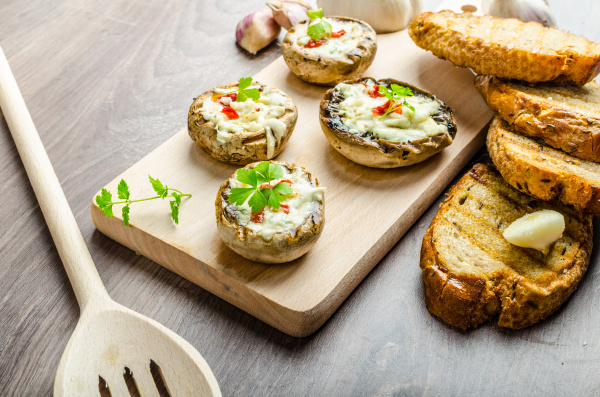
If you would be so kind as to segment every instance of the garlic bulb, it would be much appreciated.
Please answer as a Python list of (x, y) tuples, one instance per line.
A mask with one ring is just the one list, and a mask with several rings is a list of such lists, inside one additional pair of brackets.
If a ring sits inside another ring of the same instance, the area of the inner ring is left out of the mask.
[(241, 47), (252, 54), (256, 54), (260, 50), (277, 38), (282, 28), (275, 22), (271, 9), (265, 9), (245, 16), (238, 24), (236, 30), (236, 40)]
[(290, 1), (275, 1), (266, 3), (268, 7), (272, 10), (275, 21), (282, 27), (288, 31), (293, 26), (310, 18), (307, 15), (307, 10), (312, 8), (308, 5), (300, 0), (296, 1)]
[(374, 28), (377, 33), (387, 33), (405, 29), (415, 16), (420, 13), (422, 6), (422, 0), (318, 0), (318, 4), (323, 10), (325, 15), (336, 16), (344, 16), (356, 18), (365, 21)]
[(482, 5), (483, 12), (493, 16), (505, 18), (516, 18), (525, 22), (532, 21), (538, 22), (546, 26), (556, 26), (556, 20), (546, 0), (483, 0)]

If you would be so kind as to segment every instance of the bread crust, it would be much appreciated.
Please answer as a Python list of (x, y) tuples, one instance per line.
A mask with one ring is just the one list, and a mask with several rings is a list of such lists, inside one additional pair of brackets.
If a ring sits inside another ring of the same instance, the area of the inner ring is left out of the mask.
[[(316, 243), (322, 232), (325, 221), (325, 208), (324, 199), (319, 202), (318, 210), (313, 212), (292, 234), (276, 232), (272, 239), (267, 241), (260, 235), (240, 224), (231, 208), (232, 204), (227, 201), (231, 190), (229, 178), (220, 187), (215, 202), (217, 226), (220, 235), (224, 243), (235, 252), (249, 260), (265, 263), (285, 263), (298, 258), (308, 252)], [(319, 180), (309, 172), (302, 168), (309, 181), (316, 187), (320, 185)], [(295, 164), (271, 160), (270, 164), (278, 164), (290, 170), (298, 168)], [(259, 162), (246, 165), (245, 169), (253, 169)]]
[(505, 180), (518, 190), (522, 192), (543, 200), (552, 200), (557, 199), (566, 204), (571, 205), (580, 211), (596, 215), (600, 214), (600, 164), (582, 160), (547, 146), (533, 139), (517, 134), (511, 126), (496, 116), (490, 126), (487, 138), (487, 147), (491, 158)]
[(376, 35), (375, 30), (365, 22), (355, 18), (337, 16), (329, 18), (341, 21), (350, 21), (358, 23), (363, 28), (365, 35), (364, 39), (358, 43), (357, 48), (344, 59), (305, 54), (296, 43), (299, 29), (304, 31), (303, 27), (310, 21), (301, 22), (290, 29), (286, 35), (281, 46), (284, 60), (292, 72), (301, 79), (307, 82), (320, 85), (332, 86), (342, 81), (360, 77), (372, 63), (377, 50)]
[(528, 87), (520, 83), (501, 79), (491, 76), (476, 76), (475, 85), (491, 109), (497, 112), (500, 117), (515, 127), (518, 132), (530, 136), (541, 138), (549, 145), (579, 158), (596, 162), (600, 162), (600, 111), (595, 114), (554, 98), (562, 93), (570, 94), (574, 98), (586, 99), (591, 96), (598, 99), (597, 105), (600, 106), (600, 84), (591, 82), (580, 88), (548, 84), (543, 84), (532, 87)]
[[(267, 138), (265, 128), (255, 132), (246, 132), (242, 134), (234, 134), (231, 141), (224, 145), (217, 140), (217, 132), (215, 124), (211, 121), (205, 119), (198, 110), (202, 107), (202, 103), (206, 100), (210, 100), (215, 93), (214, 88), (233, 90), (238, 89), (238, 82), (220, 85), (207, 91), (195, 98), (188, 113), (188, 132), (192, 140), (203, 150), (215, 159), (237, 165), (244, 165), (257, 161), (269, 160), (267, 153)], [(286, 125), (286, 129), (280, 141), (275, 140), (273, 159), (280, 153), (292, 134), (298, 117), (297, 109), (291, 98), (282, 91), (270, 85), (271, 90), (285, 97), (286, 101), (284, 105), (285, 113), (277, 118)], [(267, 86), (254, 80), (253, 85), (257, 85), (262, 92)]]
[(558, 80), (581, 86), (592, 80), (600, 71), (600, 45), (578, 36), (553, 28), (547, 28), (536, 22), (522, 22), (516, 19), (500, 18), (489, 16), (475, 16), (470, 13), (457, 14), (451, 11), (446, 10), (435, 13), (427, 12), (418, 15), (409, 26), (409, 35), (418, 46), (430, 51), (439, 58), (446, 59), (458, 66), (471, 68), (479, 75), (493, 75), (504, 78), (521, 80), (533, 83), (544, 81)]
[(346, 127), (341, 123), (338, 114), (338, 104), (341, 98), (335, 96), (335, 88), (328, 90), (320, 104), (320, 123), (323, 131), (330, 144), (339, 152), (347, 158), (357, 163), (371, 167), (380, 168), (391, 168), (412, 165), (423, 161), (444, 149), (451, 144), (456, 134), (457, 129), (452, 110), (442, 101), (429, 92), (406, 83), (391, 79), (382, 79), (378, 81), (369, 76), (344, 82), (350, 84), (365, 82), (369, 80), (374, 81), (379, 85), (386, 84), (396, 84), (410, 88), (415, 95), (423, 95), (438, 102), (441, 107), (438, 124), (445, 123), (448, 133), (442, 133), (422, 140), (403, 142), (395, 142), (382, 139), (368, 140), (348, 131)]
[[(491, 165), (477, 164), (452, 187), (424, 236), (420, 262), (425, 289), (425, 299), (428, 310), (449, 324), (464, 330), (478, 325), (498, 315), (498, 326), (517, 329), (529, 326), (547, 317), (562, 305), (575, 290), (588, 267), (592, 246), (592, 216), (581, 214), (560, 204), (551, 204), (530, 198), (512, 189)], [(547, 256), (533, 249), (516, 247), (506, 242), (501, 233), (511, 222), (525, 214), (542, 208), (553, 209), (563, 214), (567, 225), (564, 236), (555, 243)], [(459, 264), (452, 253), (458, 249), (456, 245), (466, 242), (465, 251), (477, 252)], [(485, 236), (469, 229), (468, 220), (471, 216), (486, 229)], [(461, 209), (461, 200), (480, 200), (479, 207)], [(447, 230), (451, 230), (462, 238), (461, 242), (443, 233)], [(486, 264), (475, 263), (476, 260), (490, 262)], [(478, 197), (482, 191), (488, 193)]]

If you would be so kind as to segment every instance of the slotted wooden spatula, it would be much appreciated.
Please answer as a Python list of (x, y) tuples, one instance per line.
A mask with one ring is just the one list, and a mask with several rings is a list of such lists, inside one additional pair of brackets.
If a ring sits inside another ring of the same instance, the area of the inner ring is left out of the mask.
[(182, 338), (162, 325), (113, 301), (107, 294), (37, 132), (4, 54), (0, 47), (0, 105), (69, 278), (81, 309), (81, 316), (74, 332), (62, 356), (55, 379), (54, 396), (87, 396), (100, 395), (125, 396), (129, 395), (154, 396), (167, 392), (172, 396), (221, 396), (217, 382), (209, 366), (197, 350)]

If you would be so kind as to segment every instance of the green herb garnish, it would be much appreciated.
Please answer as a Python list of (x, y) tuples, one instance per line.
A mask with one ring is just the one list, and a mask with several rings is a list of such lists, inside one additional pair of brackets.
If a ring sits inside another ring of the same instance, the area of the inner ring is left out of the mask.
[(191, 197), (191, 194), (184, 194), (176, 189), (169, 188), (163, 185), (160, 181), (149, 176), (150, 183), (158, 196), (143, 199), (131, 200), (130, 197), (129, 187), (123, 178), (119, 183), (117, 189), (117, 197), (123, 201), (112, 201), (112, 194), (106, 189), (102, 187), (101, 194), (96, 196), (95, 200), (99, 207), (107, 217), (112, 217), (113, 213), (112, 209), (113, 205), (122, 204), (126, 204), (122, 209), (122, 216), (124, 224), (128, 227), (130, 218), (129, 214), (130, 210), (130, 204), (136, 202), (152, 200), (154, 199), (171, 197), (175, 200), (170, 200), (171, 216), (174, 222), (178, 225), (179, 219), (179, 210), (182, 197)]
[(283, 178), (283, 170), (281, 166), (277, 164), (271, 164), (266, 161), (258, 164), (252, 169), (237, 169), (236, 174), (237, 180), (252, 187), (245, 188), (232, 188), (228, 200), (229, 202), (238, 205), (243, 205), (248, 199), (248, 204), (251, 208), (253, 213), (258, 214), (268, 205), (277, 211), (286, 196), (294, 192), (288, 182), (280, 182), (273, 186), (270, 184), (274, 180)]
[(332, 25), (323, 19), (323, 11), (321, 8), (317, 10), (308, 10), (307, 13), (311, 21), (319, 19), (319, 22), (313, 24), (308, 27), (307, 31), (307, 35), (310, 36), (313, 41), (317, 41), (326, 38), (331, 37), (332, 31)]
[(250, 98), (256, 101), (260, 98), (260, 92), (258, 88), (249, 88), (252, 82), (252, 77), (243, 77), (239, 79), (238, 90), (233, 91), (228, 94), (237, 93), (236, 102), (245, 102), (249, 98)]
[(415, 108), (406, 101), (407, 100), (401, 97), (414, 96), (410, 88), (402, 86), (395, 84), (391, 84), (389, 89), (385, 86), (379, 84), (379, 90), (378, 92), (385, 96), (390, 102), (390, 105), (384, 114), (380, 118), (380, 120), (389, 114), (399, 109), (403, 106), (407, 107), (413, 112), (415, 112)]

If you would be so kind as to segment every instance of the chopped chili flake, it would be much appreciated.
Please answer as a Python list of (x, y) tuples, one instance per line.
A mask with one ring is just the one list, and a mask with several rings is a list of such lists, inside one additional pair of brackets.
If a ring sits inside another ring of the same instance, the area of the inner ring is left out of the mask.
[[(373, 109), (372, 111), (374, 116), (383, 116), (390, 106), (397, 106), (396, 102), (392, 103), (389, 99), (385, 104), (374, 108)], [(393, 111), (398, 114), (402, 114), (402, 108), (399, 106), (398, 108)]]
[(308, 43), (303, 47), (308, 48), (314, 48), (322, 46), (327, 41), (323, 40), (318, 40), (316, 41), (312, 39), (310, 39)]
[(362, 84), (366, 89), (368, 87), (366, 83), (362, 82), (359, 83)]
[(332, 32), (331, 37), (334, 38), (339, 38), (347, 33), (343, 29), (337, 32)]
[(288, 179), (283, 179), (282, 181), (281, 179), (279, 183), (281, 183), (285, 182), (290, 184), (291, 185), (294, 183), (290, 180)]
[(255, 223), (262, 223), (262, 222), (264, 219), (264, 207), (260, 212), (256, 213), (252, 212), (251, 217), (251, 221)]
[(231, 107), (230, 106), (226, 106), (220, 111), (223, 113), (230, 119), (237, 119), (239, 118), (239, 114)]
[(255, 108), (256, 113), (257, 112), (260, 112), (260, 108), (256, 107), (258, 108)]
[(281, 204), (280, 206), (285, 214), (289, 214), (290, 210), (290, 208), (288, 204)]
[(370, 93), (370, 97), (373, 98), (383, 97), (384, 95), (380, 93), (379, 92), (379, 86), (373, 86), (373, 91)]

